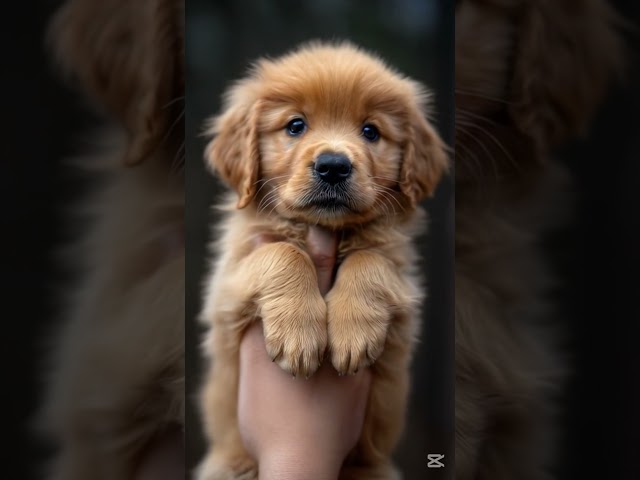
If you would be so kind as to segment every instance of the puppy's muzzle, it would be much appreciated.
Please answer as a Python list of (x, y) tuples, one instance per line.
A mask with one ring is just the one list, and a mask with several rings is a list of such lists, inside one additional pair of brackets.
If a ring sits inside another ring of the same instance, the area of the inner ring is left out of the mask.
[(330, 185), (334, 185), (346, 181), (351, 174), (352, 169), (352, 165), (350, 161), (345, 155), (334, 153), (323, 153), (318, 156), (314, 164), (314, 171), (318, 178)]

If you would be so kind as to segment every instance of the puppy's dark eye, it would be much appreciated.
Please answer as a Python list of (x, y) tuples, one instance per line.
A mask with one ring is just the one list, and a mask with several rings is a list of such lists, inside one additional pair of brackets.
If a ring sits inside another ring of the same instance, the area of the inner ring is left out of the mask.
[(298, 136), (302, 134), (306, 130), (306, 126), (305, 121), (299, 118), (295, 118), (287, 124), (286, 129), (287, 133), (292, 136)]
[(379, 139), (380, 135), (378, 129), (374, 126), (370, 124), (367, 124), (363, 126), (362, 130), (362, 134), (368, 141), (373, 142), (377, 141)]

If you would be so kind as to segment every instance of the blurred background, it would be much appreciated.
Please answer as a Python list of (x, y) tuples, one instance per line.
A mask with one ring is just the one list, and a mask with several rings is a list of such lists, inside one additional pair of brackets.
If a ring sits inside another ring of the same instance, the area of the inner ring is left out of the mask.
[(61, 2), (52, 0), (41, 0), (27, 3), (19, 2), (11, 3), (11, 15), (3, 15), (0, 45), (2, 61), (2, 140), (0, 144), (0, 202), (2, 213), (0, 244), (0, 301), (2, 305), (3, 345), (0, 351), (3, 381), (2, 393), (5, 424), (4, 435), (8, 443), (3, 456), (2, 477), (28, 480), (43, 478), (39, 473), (46, 448), (36, 439), (30, 427), (36, 407), (40, 406), (44, 376), (47, 368), (43, 355), (59, 322), (60, 294), (74, 274), (57, 262), (55, 257), (60, 247), (76, 237), (80, 226), (68, 222), (67, 209), (78, 204), (91, 184), (66, 164), (68, 158), (91, 144), (85, 133), (98, 124), (98, 119), (80, 97), (60, 81), (45, 46), (44, 32), (50, 18)]
[[(244, 75), (250, 63), (261, 56), (277, 56), (309, 39), (348, 39), (378, 53), (402, 72), (425, 83), (434, 93), (436, 127), (448, 144), (453, 145), (453, 2), (442, 0), (385, 0), (344, 2), (337, 0), (317, 2), (272, 1), (214, 2), (207, 0), (188, 0), (186, 12), (186, 66), (187, 70), (186, 109), (186, 240), (187, 291), (186, 295), (187, 389), (192, 398), (200, 385), (201, 361), (197, 346), (202, 334), (194, 320), (201, 306), (201, 287), (208, 261), (207, 244), (210, 240), (210, 228), (215, 219), (210, 208), (222, 190), (220, 185), (204, 167), (203, 155), (204, 139), (200, 137), (205, 119), (218, 112), (222, 92), (233, 81)], [(447, 178), (442, 183), (435, 198), (425, 204), (432, 216), (429, 237), (418, 239), (429, 287), (429, 300), (426, 305), (421, 343), (414, 362), (412, 392), (406, 432), (397, 454), (397, 460), (407, 479), (417, 479), (435, 471), (429, 478), (450, 478), (449, 468), (427, 471), (427, 453), (442, 453), (452, 459), (453, 423), (452, 397), (453, 393), (453, 195), (451, 179)], [(188, 411), (187, 465), (192, 467), (204, 454), (197, 410)]]
[(562, 480), (591, 478), (614, 479), (640, 479), (640, 347), (640, 275), (640, 118), (637, 113), (640, 108), (640, 3), (635, 0), (611, 0), (611, 4), (627, 24), (623, 33), (627, 46), (625, 76), (611, 90), (585, 137), (558, 152), (558, 157), (572, 174), (573, 218), (545, 240), (545, 246), (555, 271), (562, 280), (553, 294), (567, 333), (566, 352), (574, 367), (570, 375), (562, 405), (560, 445), (557, 452), (557, 478)]

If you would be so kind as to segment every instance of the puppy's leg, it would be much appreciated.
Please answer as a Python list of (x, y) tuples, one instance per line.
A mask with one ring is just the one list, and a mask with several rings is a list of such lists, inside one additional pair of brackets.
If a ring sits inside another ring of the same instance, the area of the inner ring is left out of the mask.
[(257, 478), (257, 467), (242, 444), (237, 422), (237, 410), (239, 363), (239, 351), (242, 334), (251, 321), (262, 317), (267, 353), (285, 370), (295, 375), (311, 375), (319, 366), (327, 344), (326, 305), (318, 289), (315, 269), (308, 255), (290, 244), (279, 242), (261, 246), (237, 264), (228, 266), (221, 274), (220, 287), (205, 312), (213, 326), (205, 349), (212, 355), (212, 362), (201, 400), (207, 433), (211, 444), (210, 451), (198, 469), (196, 476), (199, 480), (247, 480)]
[(223, 362), (222, 358), (214, 358), (214, 364), (210, 372), (201, 400), (207, 432), (210, 444), (208, 453), (196, 470), (194, 478), (201, 480), (252, 480), (257, 479), (257, 465), (246, 451), (242, 443), (237, 423), (237, 385), (238, 363), (237, 359), (230, 359)]
[(258, 279), (255, 288), (260, 317), (263, 321), (265, 341), (268, 354), (281, 368), (295, 376), (310, 376), (316, 371), (322, 361), (327, 343), (327, 306), (318, 288), (316, 272), (313, 262), (305, 252), (287, 243), (277, 243), (270, 246), (265, 246), (261, 262), (252, 267)]
[(370, 364), (373, 376), (370, 395), (362, 435), (357, 447), (343, 469), (341, 479), (357, 480), (372, 479), (389, 480), (401, 478), (392, 465), (390, 457), (403, 429), (409, 383), (409, 364), (414, 340), (416, 315), (412, 308), (420, 298), (415, 287), (401, 276), (393, 263), (376, 252), (359, 251), (348, 256), (340, 268), (334, 287), (327, 295), (329, 344), (333, 366), (340, 372), (351, 373)]
[(392, 317), (410, 305), (409, 288), (400, 276), (391, 261), (376, 252), (358, 251), (348, 256), (340, 267), (333, 287), (327, 296), (329, 344), (332, 363), (339, 373), (350, 374), (355, 373), (358, 369), (372, 364), (382, 353)]

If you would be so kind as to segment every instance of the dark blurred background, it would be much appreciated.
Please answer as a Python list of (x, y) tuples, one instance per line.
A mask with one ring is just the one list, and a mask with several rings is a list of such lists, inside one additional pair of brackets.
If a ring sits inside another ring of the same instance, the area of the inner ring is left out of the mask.
[[(186, 335), (187, 353), (188, 391), (193, 396), (198, 388), (201, 361), (198, 350), (200, 331), (194, 320), (200, 308), (201, 286), (208, 262), (206, 247), (214, 219), (211, 207), (222, 189), (203, 165), (204, 138), (199, 137), (205, 120), (218, 112), (222, 92), (232, 82), (245, 74), (250, 63), (261, 56), (277, 56), (309, 39), (349, 39), (366, 48), (377, 52), (401, 71), (428, 85), (435, 94), (435, 116), (438, 130), (448, 144), (453, 145), (453, 2), (440, 0), (362, 1), (345, 2), (336, 0), (317, 2), (274, 1), (214, 2), (207, 0), (188, 0), (186, 14), (186, 53), (187, 69), (186, 112), (187, 290), (186, 302), (188, 327)], [(451, 178), (446, 178), (434, 199), (425, 204), (430, 212), (431, 224), (429, 237), (418, 239), (429, 284), (429, 295), (420, 347), (414, 362), (412, 394), (406, 432), (396, 459), (408, 479), (426, 478), (427, 453), (444, 453), (452, 459), (453, 423), (452, 397), (453, 393), (453, 287), (453, 196)], [(192, 466), (201, 458), (203, 451), (197, 411), (192, 411), (188, 419), (187, 462)], [(449, 478), (450, 473), (442, 469), (428, 478)]]
[(554, 295), (567, 331), (567, 352), (575, 368), (570, 376), (563, 408), (561, 445), (558, 454), (558, 479), (600, 478), (605, 479), (640, 479), (640, 182), (640, 3), (635, 0), (612, 0), (612, 4), (629, 24), (624, 36), (627, 41), (627, 70), (624, 79), (614, 87), (595, 119), (586, 137), (557, 153), (559, 158), (569, 169), (573, 178), (573, 219), (548, 238), (546, 245), (552, 264), (562, 281)]
[(32, 435), (29, 424), (40, 401), (42, 381), (47, 368), (42, 355), (51, 340), (51, 334), (58, 322), (59, 294), (71, 274), (54, 259), (59, 248), (78, 232), (68, 220), (66, 210), (81, 201), (83, 193), (90, 185), (62, 163), (91, 144), (86, 135), (99, 122), (82, 99), (59, 81), (45, 47), (44, 31), (51, 15), (62, 2), (51, 0), (9, 3), (2, 17), (1, 42), (2, 73), (0, 83), (2, 102), (2, 139), (0, 143), (0, 202), (2, 231), (0, 242), (0, 283), (1, 321), (3, 325), (1, 356), (3, 384), (2, 390), (5, 445), (1, 477), (19, 479), (36, 479), (45, 449)]

